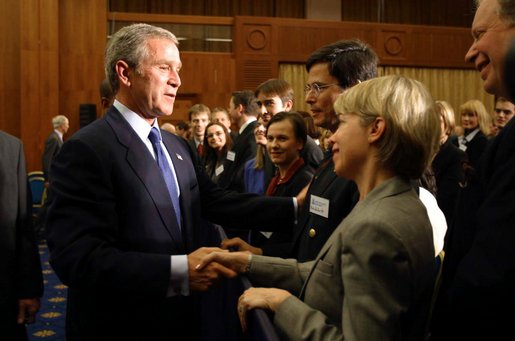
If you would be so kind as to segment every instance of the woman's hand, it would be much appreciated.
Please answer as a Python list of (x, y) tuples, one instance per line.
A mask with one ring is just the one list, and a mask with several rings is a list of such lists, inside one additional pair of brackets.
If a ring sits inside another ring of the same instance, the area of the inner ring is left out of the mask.
[(239, 297), (238, 304), (238, 314), (243, 331), (247, 332), (247, 312), (252, 309), (259, 308), (269, 310), (275, 312), (281, 303), (292, 295), (288, 291), (275, 288), (249, 288)]
[(263, 250), (261, 248), (255, 247), (249, 244), (240, 238), (236, 237), (234, 238), (222, 240), (221, 247), (223, 249), (233, 249), (239, 251), (248, 251), (256, 255), (261, 255), (263, 254)]

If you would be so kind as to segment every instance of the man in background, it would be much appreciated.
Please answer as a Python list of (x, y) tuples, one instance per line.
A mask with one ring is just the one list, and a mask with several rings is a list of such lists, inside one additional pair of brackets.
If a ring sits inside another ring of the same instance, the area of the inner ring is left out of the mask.
[(34, 323), (36, 314), (40, 306), (40, 298), (43, 293), (43, 281), (37, 243), (30, 210), (30, 196), (28, 191), (25, 159), (22, 142), (18, 139), (0, 130), (0, 289), (0, 338), (4, 340), (27, 340), (25, 324)]
[(203, 144), (205, 132), (206, 128), (210, 121), (210, 117), (211, 111), (206, 105), (202, 104), (195, 104), (189, 109), (188, 114), (192, 127), (192, 136), (190, 142), (191, 147), (196, 151), (200, 158), (203, 154)]
[(500, 96), (496, 98), (494, 112), (494, 123), (497, 130), (497, 135), (513, 117), (515, 113), (515, 105), (511, 102), (505, 98)]
[(244, 177), (244, 168), (245, 162), (255, 157), (257, 147), (254, 135), (254, 130), (257, 124), (257, 117), (259, 110), (253, 91), (233, 91), (229, 104), (229, 112), (232, 123), (239, 127), (238, 136), (233, 142), (233, 148), (228, 153), (224, 165), (224, 171), (221, 175), (218, 184), (222, 187), (229, 189), (235, 190), (241, 193), (245, 192)]
[(53, 131), (47, 138), (45, 144), (44, 151), (42, 157), (43, 170), (45, 179), (48, 183), (49, 180), (51, 164), (58, 153), (63, 143), (63, 137), (67, 132), (69, 128), (69, 121), (67, 117), (63, 115), (58, 115), (52, 118)]

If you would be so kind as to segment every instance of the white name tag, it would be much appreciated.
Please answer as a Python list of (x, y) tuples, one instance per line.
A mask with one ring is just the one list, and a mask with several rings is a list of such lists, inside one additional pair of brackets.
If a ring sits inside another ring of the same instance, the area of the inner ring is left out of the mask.
[(221, 165), (215, 169), (215, 175), (217, 176), (221, 174), (224, 170), (224, 169), (223, 165)]
[(311, 195), (310, 200), (310, 213), (312, 213), (323, 217), (328, 218), (329, 212), (329, 207), (330, 201), (327, 199), (313, 195)]
[(227, 158), (229, 161), (233, 161), (235, 160), (235, 156), (236, 156), (235, 152), (231, 151), (230, 150), (227, 154)]
[(463, 145), (459, 145), (459, 149), (463, 150), (461, 151), (466, 151), (467, 150), (467, 146), (462, 144)]

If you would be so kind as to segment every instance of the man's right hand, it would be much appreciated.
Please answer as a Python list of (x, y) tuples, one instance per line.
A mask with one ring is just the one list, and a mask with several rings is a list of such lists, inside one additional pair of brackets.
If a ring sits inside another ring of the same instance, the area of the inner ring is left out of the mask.
[(216, 262), (212, 262), (201, 270), (197, 270), (196, 267), (205, 256), (215, 251), (228, 252), (219, 248), (213, 247), (203, 247), (196, 250), (188, 255), (189, 281), (190, 290), (195, 291), (207, 291), (212, 285), (218, 281), (221, 275), (224, 277), (232, 278), (237, 276), (236, 272)]

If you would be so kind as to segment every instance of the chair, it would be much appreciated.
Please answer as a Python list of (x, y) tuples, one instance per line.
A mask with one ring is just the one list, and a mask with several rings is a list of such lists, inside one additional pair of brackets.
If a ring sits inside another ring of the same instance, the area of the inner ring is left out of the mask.
[(44, 203), (45, 195), (46, 197), (45, 179), (42, 171), (34, 171), (28, 173), (28, 180), (32, 198), (32, 215), (34, 219), (36, 219)]

